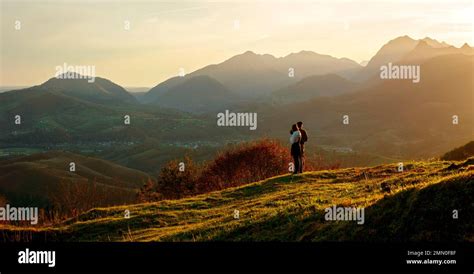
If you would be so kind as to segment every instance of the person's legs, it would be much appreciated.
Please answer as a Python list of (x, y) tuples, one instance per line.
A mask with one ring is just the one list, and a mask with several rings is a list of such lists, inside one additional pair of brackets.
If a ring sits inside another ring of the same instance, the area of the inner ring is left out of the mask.
[(297, 174), (299, 172), (301, 163), (300, 162), (300, 156), (296, 154), (293, 154), (294, 167), (294, 171), (293, 174)]
[(303, 173), (305, 159), (304, 150), (304, 144), (302, 144), (300, 145), (301, 153), (300, 160), (301, 158), (300, 165), (300, 171), (298, 172)]
[(304, 156), (305, 155), (302, 155), (298, 158), (300, 158), (299, 173), (303, 173), (304, 159), (305, 161)]

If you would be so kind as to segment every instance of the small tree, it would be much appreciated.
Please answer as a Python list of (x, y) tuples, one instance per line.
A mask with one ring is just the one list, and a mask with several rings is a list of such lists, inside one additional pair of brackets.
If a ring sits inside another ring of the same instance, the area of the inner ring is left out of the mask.
[(137, 195), (137, 201), (140, 202), (157, 201), (163, 199), (163, 195), (162, 194), (157, 192), (157, 183), (155, 182), (150, 178), (149, 177), (147, 181), (145, 184), (139, 191)]
[(188, 196), (193, 195), (197, 193), (197, 187), (196, 183), (200, 173), (200, 167), (193, 162), (190, 158), (186, 156), (183, 161), (174, 160), (168, 163), (162, 168), (158, 177), (156, 191), (164, 197), (162, 198), (173, 199), (177, 199)]

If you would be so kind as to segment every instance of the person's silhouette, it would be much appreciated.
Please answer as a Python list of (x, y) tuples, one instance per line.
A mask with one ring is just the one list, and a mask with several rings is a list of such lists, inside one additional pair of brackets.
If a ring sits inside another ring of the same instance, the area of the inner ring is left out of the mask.
[(308, 140), (308, 138), (307, 133), (305, 129), (303, 129), (303, 123), (304, 122), (301, 121), (297, 122), (297, 127), (298, 127), (301, 134), (300, 142), (301, 160), (300, 168), (299, 172), (302, 173), (304, 168), (305, 160), (304, 145)]
[(291, 137), (290, 135), (291, 153), (292, 158), (293, 156), (294, 166), (294, 170), (293, 174), (296, 174), (300, 172), (301, 168), (301, 147), (300, 142), (301, 138), (301, 134), (296, 124), (293, 124), (291, 129), (290, 131)]

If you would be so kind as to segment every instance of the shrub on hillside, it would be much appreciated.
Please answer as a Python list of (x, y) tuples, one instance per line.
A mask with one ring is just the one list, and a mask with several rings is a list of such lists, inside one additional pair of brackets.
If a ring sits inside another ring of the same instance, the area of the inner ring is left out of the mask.
[(162, 168), (157, 180), (156, 188), (156, 192), (168, 199), (177, 199), (195, 194), (198, 192), (196, 183), (198, 179), (201, 169), (198, 165), (193, 162), (189, 157), (185, 157), (184, 161), (180, 162), (176, 160), (169, 162)]
[(211, 161), (204, 165), (199, 165), (195, 163), (187, 156), (182, 162), (185, 166), (180, 166), (180, 161), (174, 160), (166, 164), (161, 170), (156, 183), (150, 181), (141, 189), (138, 195), (138, 201), (151, 201), (165, 199), (177, 199), (202, 193), (205, 193), (230, 187), (237, 186), (253, 182), (277, 175), (288, 173), (288, 166), (291, 161), (289, 149), (281, 145), (278, 141), (266, 139), (258, 141), (239, 144), (231, 147), (221, 152)]
[[(284, 146), (278, 140), (264, 139), (261, 140), (238, 144), (230, 147), (217, 154), (215, 158), (209, 162), (203, 165), (199, 165), (193, 162), (191, 158), (187, 157), (182, 162), (175, 160), (167, 163), (161, 170), (156, 183), (150, 180), (141, 189), (138, 195), (139, 202), (153, 201), (165, 199), (176, 199), (242, 185), (258, 181), (278, 175), (289, 173), (289, 165), (292, 160), (290, 154), (289, 147)], [(337, 168), (337, 165), (329, 165), (323, 161), (321, 156), (308, 154), (305, 161), (305, 171), (313, 170)], [(180, 167), (180, 163), (185, 164)]]
[(289, 173), (288, 168), (291, 161), (289, 149), (281, 145), (277, 140), (264, 139), (255, 142), (245, 143), (237, 145), (218, 154), (216, 158), (206, 165), (198, 181), (198, 186), (199, 192), (207, 192), (245, 184), (250, 183), (280, 174)]
[(193, 195), (198, 193), (197, 182), (202, 169), (202, 167), (194, 163), (191, 158), (186, 156), (183, 161), (174, 160), (169, 162), (161, 169), (156, 182), (155, 182), (150, 179), (140, 190), (136, 199), (140, 202), (155, 201), (165, 199), (177, 199)]
[(157, 192), (157, 184), (154, 180), (148, 179), (144, 186), (140, 189), (137, 195), (137, 202), (144, 202), (161, 200), (163, 199), (163, 195), (162, 194)]

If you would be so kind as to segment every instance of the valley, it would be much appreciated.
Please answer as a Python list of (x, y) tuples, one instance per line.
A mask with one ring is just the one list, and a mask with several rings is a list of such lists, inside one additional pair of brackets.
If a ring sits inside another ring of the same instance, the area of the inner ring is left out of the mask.
[[(429, 161), (437, 159), (451, 149), (464, 145), (473, 139), (474, 117), (473, 97), (474, 60), (473, 49), (467, 45), (457, 48), (427, 38), (416, 40), (405, 35), (386, 42), (366, 65), (362, 66), (347, 58), (338, 58), (309, 51), (302, 51), (281, 57), (247, 51), (216, 64), (211, 64), (185, 75), (169, 78), (147, 91), (138, 87), (139, 94), (132, 94), (118, 84), (102, 77), (70, 79), (52, 78), (39, 85), (0, 93), (0, 202), (4, 201), (61, 207), (60, 192), (71, 200), (91, 198), (82, 206), (82, 210), (100, 206), (114, 206), (136, 202), (138, 193), (144, 185), (155, 181), (170, 162), (189, 157), (197, 165), (205, 165), (217, 158), (229, 147), (266, 138), (276, 139), (287, 148), (290, 126), (302, 120), (310, 140), (305, 145), (308, 159), (316, 163), (316, 168), (360, 168), (412, 161)], [(380, 78), (380, 68), (386, 67), (414, 65), (420, 66), (413, 80)], [(78, 171), (71, 173), (67, 169), (71, 161), (78, 165)]]

